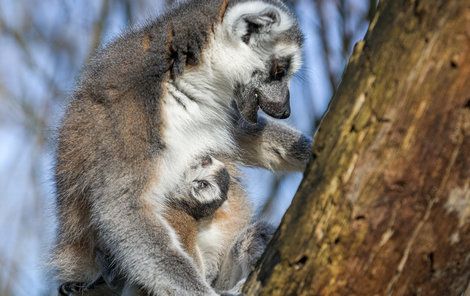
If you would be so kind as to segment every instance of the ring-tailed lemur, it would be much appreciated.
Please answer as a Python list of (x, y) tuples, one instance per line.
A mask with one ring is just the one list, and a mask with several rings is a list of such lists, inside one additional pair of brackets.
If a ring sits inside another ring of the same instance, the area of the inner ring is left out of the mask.
[[(60, 281), (92, 281), (100, 271), (95, 261), (97, 248), (107, 250), (118, 268), (128, 281), (150, 294), (193, 295), (217, 295), (207, 279), (214, 280), (215, 289), (224, 289), (235, 280), (220, 272), (231, 246), (237, 243), (237, 234), (247, 227), (251, 216), (250, 207), (238, 182), (231, 182), (225, 203), (214, 213), (212, 220), (198, 229), (197, 244), (203, 258), (204, 270), (216, 273), (203, 276), (192, 259), (183, 249), (174, 228), (168, 220), (169, 195), (177, 189), (179, 180), (188, 166), (197, 155), (208, 153), (226, 159), (225, 164), (239, 163), (275, 169), (302, 170), (309, 156), (309, 139), (292, 129), (267, 119), (257, 120), (256, 111), (258, 106), (270, 116), (283, 119), (290, 114), (288, 86), (289, 79), (300, 66), (300, 50), (302, 37), (295, 19), (281, 2), (276, 0), (203, 0), (187, 2), (140, 29), (130, 31), (99, 51), (85, 68), (60, 128), (55, 172), (59, 218), (58, 242), (54, 251), (54, 261)], [(231, 176), (238, 175), (235, 167), (228, 170)]]

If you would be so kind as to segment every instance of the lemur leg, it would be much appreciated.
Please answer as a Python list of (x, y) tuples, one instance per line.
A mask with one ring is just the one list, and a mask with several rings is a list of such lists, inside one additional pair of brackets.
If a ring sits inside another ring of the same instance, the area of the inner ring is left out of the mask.
[(236, 136), (240, 149), (240, 161), (246, 165), (262, 167), (273, 170), (298, 171), (303, 171), (311, 157), (311, 138), (284, 124), (275, 121), (271, 119), (259, 116), (257, 124), (251, 124), (241, 118), (239, 119), (236, 131)]
[(222, 263), (219, 274), (213, 285), (216, 290), (224, 290), (229, 289), (228, 293), (240, 293), (245, 281), (266, 248), (274, 233), (275, 229), (273, 226), (265, 222), (260, 221), (247, 226), (244, 230), (239, 233), (234, 243), (225, 257)]

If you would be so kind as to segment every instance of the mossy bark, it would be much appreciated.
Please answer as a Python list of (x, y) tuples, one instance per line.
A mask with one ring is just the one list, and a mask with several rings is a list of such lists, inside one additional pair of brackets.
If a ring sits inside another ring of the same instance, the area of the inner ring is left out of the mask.
[(364, 40), (357, 45), (344, 75), (343, 80), (315, 137), (313, 151), (316, 159), (309, 164), (304, 179), (271, 244), (243, 290), (248, 295), (461, 295), (470, 291), (470, 0), (383, 0)]

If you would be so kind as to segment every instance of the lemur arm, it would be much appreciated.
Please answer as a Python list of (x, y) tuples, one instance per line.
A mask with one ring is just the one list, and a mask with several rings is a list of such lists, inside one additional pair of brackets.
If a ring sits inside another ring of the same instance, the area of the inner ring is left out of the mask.
[(239, 160), (245, 165), (262, 167), (273, 170), (296, 171), (303, 171), (311, 156), (311, 139), (298, 131), (286, 125), (265, 117), (259, 116), (256, 124), (249, 123), (242, 119), (239, 119), (236, 130), (235, 135), (239, 148), (240, 146)]

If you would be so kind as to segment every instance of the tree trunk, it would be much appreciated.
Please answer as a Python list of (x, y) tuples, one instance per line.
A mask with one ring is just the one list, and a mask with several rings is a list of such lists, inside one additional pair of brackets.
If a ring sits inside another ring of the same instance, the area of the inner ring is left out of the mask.
[(252, 273), (244, 289), (247, 295), (455, 295), (470, 294), (470, 37), (470, 0), (383, 0), (371, 24), (365, 41), (357, 44), (339, 88), (315, 137), (313, 151), (316, 158), (306, 170), (304, 179), (274, 238), (256, 270)]

